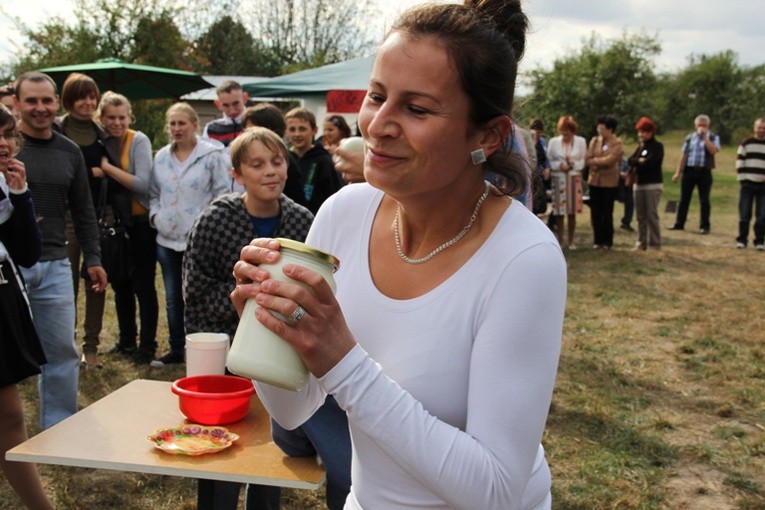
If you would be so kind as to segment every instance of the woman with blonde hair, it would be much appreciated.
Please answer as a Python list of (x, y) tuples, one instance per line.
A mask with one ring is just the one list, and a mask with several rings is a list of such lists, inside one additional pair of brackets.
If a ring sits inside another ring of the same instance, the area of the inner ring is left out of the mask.
[[(130, 242), (133, 271), (130, 279), (120, 282), (112, 282), (119, 329), (119, 340), (115, 350), (120, 353), (131, 356), (132, 360), (138, 364), (149, 364), (156, 354), (156, 334), (158, 318), (158, 301), (155, 282), (157, 256), (156, 241), (156, 231), (148, 222), (149, 188), (152, 166), (152, 155), (151, 142), (144, 133), (129, 128), (133, 118), (131, 104), (125, 96), (108, 90), (101, 98), (96, 115), (108, 135), (105, 143), (120, 158), (116, 165), (103, 157), (101, 167), (107, 175), (132, 192), (129, 206), (131, 214), (127, 226)], [(140, 315), (140, 343), (136, 346), (138, 331), (136, 323), (136, 298)]]
[[(257, 320), (295, 348), (312, 374), (307, 387), (296, 393), (256, 381), (259, 396), (273, 418), (287, 430), (300, 425), (316, 411), (329, 393), (347, 413), (353, 448), (351, 490), (344, 509), (456, 509), (547, 510), (551, 508), (551, 475), (540, 443), (551, 400), (560, 348), (566, 289), (566, 264), (559, 245), (547, 227), (515, 197), (523, 194), (529, 182), (518, 156), (505, 141), (509, 137), (518, 60), (524, 51), (527, 22), (519, 0), (469, 0), (463, 4), (429, 4), (408, 10), (396, 21), (378, 51), (358, 123), (365, 145), (364, 182), (344, 187), (321, 205), (306, 242), (339, 258), (336, 296), (321, 275), (301, 265), (284, 264), (283, 274), (309, 287), (276, 279), (260, 264), (280, 258), (278, 240), (258, 238), (245, 247), (233, 270), (238, 282), (230, 297), (241, 314), (246, 300), (255, 299)], [(487, 174), (502, 176), (502, 190), (486, 181)]]
[(155, 157), (149, 188), (149, 222), (157, 231), (157, 256), (162, 272), (165, 289), (170, 351), (162, 357), (151, 362), (151, 366), (160, 367), (170, 364), (183, 363), (185, 342), (184, 307), (182, 292), (182, 261), (191, 227), (199, 214), (217, 197), (231, 190), (231, 162), (227, 150), (222, 144), (202, 138), (198, 135), (199, 121), (196, 111), (187, 103), (179, 102), (171, 106), (166, 113), (166, 127), (171, 142), (160, 150)]

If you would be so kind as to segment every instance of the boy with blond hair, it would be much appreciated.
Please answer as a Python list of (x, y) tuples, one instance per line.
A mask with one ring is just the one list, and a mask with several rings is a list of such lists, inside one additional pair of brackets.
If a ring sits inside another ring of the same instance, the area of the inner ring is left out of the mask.
[(315, 116), (312, 112), (305, 108), (298, 107), (291, 110), (285, 115), (285, 119), (287, 127), (287, 136), (291, 145), (290, 149), (297, 157), (304, 183), (304, 193), (308, 209), (315, 214), (323, 202), (342, 187), (342, 182), (333, 165), (331, 156), (321, 144), (314, 141), (318, 130)]

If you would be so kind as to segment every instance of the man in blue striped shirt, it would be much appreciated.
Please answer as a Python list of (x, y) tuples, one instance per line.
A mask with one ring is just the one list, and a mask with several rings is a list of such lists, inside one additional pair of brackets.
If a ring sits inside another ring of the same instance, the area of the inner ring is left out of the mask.
[(708, 234), (710, 229), (710, 194), (712, 183), (712, 170), (715, 166), (715, 160), (714, 156), (720, 149), (719, 136), (710, 131), (710, 117), (703, 114), (697, 116), (694, 123), (697, 130), (686, 136), (682, 145), (681, 154), (676, 170), (672, 178), (672, 182), (677, 182), (682, 176), (681, 185), (681, 195), (675, 223), (668, 228), (672, 230), (683, 230), (687, 217), (688, 210), (692, 196), (694, 187), (698, 187), (699, 200), (701, 208), (699, 233), (703, 235)]

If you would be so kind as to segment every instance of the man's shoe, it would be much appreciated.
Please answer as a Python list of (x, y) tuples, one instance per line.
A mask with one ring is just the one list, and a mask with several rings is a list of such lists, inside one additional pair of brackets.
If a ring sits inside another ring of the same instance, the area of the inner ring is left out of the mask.
[(756, 244), (755, 247), (756, 250), (761, 251), (765, 251), (765, 244)]
[(138, 365), (147, 365), (151, 363), (154, 358), (154, 354), (149, 352), (138, 349), (131, 357), (131, 361)]
[(624, 230), (629, 232), (633, 232), (635, 231), (633, 227), (630, 226), (632, 225), (626, 224), (621, 224), (620, 228)]
[(736, 244), (736, 248), (739, 249), (744, 249), (746, 248), (746, 244), (741, 242), (737, 242)]
[(114, 354), (118, 354), (126, 356), (131, 356), (136, 350), (136, 345), (125, 345), (118, 343), (113, 348), (105, 353), (110, 355)]
[(684, 227), (680, 226), (676, 224), (674, 224), (666, 228), (668, 228), (668, 230), (684, 230)]
[(171, 351), (162, 357), (156, 360), (151, 361), (150, 366), (152, 367), (159, 368), (167, 366), (167, 365), (184, 363), (184, 358), (183, 353), (179, 353)]
[(704, 235), (710, 234), (709, 233), (709, 229), (707, 228), (700, 228), (699, 230), (699, 234)]

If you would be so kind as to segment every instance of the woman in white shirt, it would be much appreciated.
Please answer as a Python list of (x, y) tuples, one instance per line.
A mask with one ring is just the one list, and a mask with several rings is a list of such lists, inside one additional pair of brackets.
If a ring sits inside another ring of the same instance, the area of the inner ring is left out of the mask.
[(548, 146), (548, 160), (551, 168), (552, 212), (556, 220), (556, 235), (559, 243), (563, 246), (564, 215), (567, 219), (568, 249), (575, 249), (576, 214), (582, 212), (582, 193), (581, 172), (584, 167), (587, 148), (586, 140), (580, 136), (576, 136), (578, 125), (572, 116), (561, 116), (557, 125), (559, 136), (552, 138)]
[[(313, 374), (306, 388), (297, 393), (257, 383), (259, 395), (275, 420), (288, 429), (299, 425), (317, 409), (328, 393), (347, 411), (353, 446), (352, 485), (345, 509), (550, 509), (551, 476), (540, 443), (549, 407), (559, 355), (566, 284), (565, 259), (552, 233), (514, 197), (523, 192), (527, 182), (518, 158), (503, 143), (511, 130), (511, 109), (518, 59), (523, 53), (527, 20), (517, 0), (491, 0), (460, 5), (427, 5), (408, 11), (396, 22), (379, 50), (358, 124), (365, 141), (364, 183), (345, 187), (321, 206), (306, 242), (339, 257), (336, 297), (319, 274), (296, 265), (285, 264), (284, 274), (312, 288), (271, 280), (267, 271), (254, 265), (279, 258), (277, 240), (257, 239), (244, 249), (234, 269), (238, 284), (231, 297), (240, 313), (247, 298), (256, 299), (258, 320), (293, 345)], [(486, 172), (504, 177), (502, 190), (485, 182)], [(292, 318), (289, 323), (271, 316), (269, 309)]]

